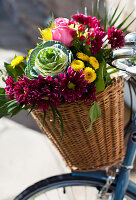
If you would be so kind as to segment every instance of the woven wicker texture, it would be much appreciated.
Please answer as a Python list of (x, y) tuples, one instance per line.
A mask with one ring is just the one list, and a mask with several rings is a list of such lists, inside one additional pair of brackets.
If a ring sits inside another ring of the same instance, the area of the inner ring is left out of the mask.
[(73, 103), (67, 103), (60, 105), (58, 109), (61, 114), (63, 120), (64, 128), (64, 132), (63, 143), (61, 142), (62, 134), (60, 124), (58, 119), (56, 115), (55, 129), (53, 126), (53, 115), (50, 109), (47, 111), (45, 124), (43, 128), (43, 112), (37, 110), (33, 111), (32, 115), (42, 130), (55, 145), (63, 157), (70, 169), (74, 171), (92, 171), (104, 168), (108, 166), (111, 166), (121, 161), (125, 154), (124, 147), (124, 112), (123, 89), (123, 80), (124, 79), (120, 78), (114, 81), (112, 85), (108, 86), (104, 91), (97, 96), (99, 105), (100, 105), (102, 114), (100, 118), (93, 124), (93, 129), (88, 132), (86, 131), (90, 124), (90, 120), (88, 114), (91, 105), (90, 103), (84, 104), (83, 102)]

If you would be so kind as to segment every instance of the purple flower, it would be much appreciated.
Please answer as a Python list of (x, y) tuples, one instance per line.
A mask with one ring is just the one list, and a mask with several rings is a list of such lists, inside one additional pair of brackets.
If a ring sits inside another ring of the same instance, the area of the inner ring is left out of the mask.
[(85, 76), (81, 70), (78, 72), (74, 72), (73, 68), (70, 66), (67, 71), (67, 73), (61, 74), (58, 75), (58, 80), (57, 78), (59, 85), (60, 94), (64, 99), (64, 100), (70, 103), (70, 102), (74, 102), (81, 98), (82, 94), (87, 91), (86, 86), (88, 82), (84, 80)]
[(123, 32), (122, 31), (117, 29), (118, 28), (115, 28), (112, 26), (111, 30), (108, 26), (108, 36), (109, 44), (111, 44), (111, 47), (112, 49), (117, 48), (123, 47), (125, 43), (124, 40), (124, 36), (122, 34)]
[(96, 94), (96, 88), (94, 84), (90, 83), (86, 85), (86, 87), (87, 91), (82, 94), (81, 100), (84, 100), (84, 103), (88, 102), (86, 101), (92, 102), (93, 101), (97, 101)]
[(8, 76), (5, 83), (6, 83), (5, 91), (6, 91), (7, 96), (9, 99), (13, 99), (14, 93), (13, 89), (14, 91), (14, 81), (12, 77)]
[(105, 38), (106, 32), (100, 27), (96, 27), (98, 28), (95, 28), (93, 32), (94, 34), (94, 38), (91, 42), (91, 50), (93, 54), (93, 55), (97, 54), (100, 50), (104, 42), (103, 41), (104, 36)]

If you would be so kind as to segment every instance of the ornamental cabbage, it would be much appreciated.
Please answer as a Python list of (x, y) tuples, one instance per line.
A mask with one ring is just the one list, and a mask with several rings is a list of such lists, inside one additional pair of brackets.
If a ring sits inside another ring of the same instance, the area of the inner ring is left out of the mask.
[(45, 42), (38, 46), (31, 52), (26, 69), (25, 73), (27, 77), (31, 79), (36, 78), (40, 75), (41, 75), (44, 77), (51, 76), (55, 76), (60, 73), (64, 73), (67, 69), (67, 68), (70, 64), (72, 62), (73, 58), (72, 52), (65, 46), (60, 42), (56, 41), (47, 41), (49, 42)]

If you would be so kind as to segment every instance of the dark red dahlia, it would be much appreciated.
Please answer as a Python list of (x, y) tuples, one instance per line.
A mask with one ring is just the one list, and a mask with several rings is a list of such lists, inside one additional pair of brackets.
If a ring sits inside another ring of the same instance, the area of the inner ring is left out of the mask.
[(58, 95), (57, 82), (54, 80), (51, 79), (53, 78), (49, 76), (46, 78), (44, 78), (40, 75), (38, 78), (38, 79), (29, 80), (25, 75), (22, 80), (20, 77), (18, 80), (19, 81), (15, 83), (14, 92), (15, 98), (19, 104), (27, 106), (29, 105), (37, 107), (41, 110), (43, 110), (47, 111), (47, 110), (50, 105), (54, 105), (57, 108), (61, 100), (59, 94)]
[(99, 20), (95, 17), (91, 17), (91, 19), (89, 15), (87, 18), (88, 18), (88, 24), (90, 28), (95, 28), (100, 27), (100, 24), (101, 20)]
[(33, 105), (35, 104), (35, 98), (37, 95), (36, 90), (38, 82), (38, 80), (36, 79), (31, 80), (29, 79), (24, 75), (22, 80), (20, 77), (17, 82), (15, 82), (14, 92), (15, 98), (19, 104), (27, 106), (28, 104)]
[(38, 82), (38, 86), (37, 95), (38, 93), (36, 104), (41, 111), (42, 109), (46, 111), (47, 111), (48, 107), (51, 105), (56, 106), (54, 107), (58, 107), (58, 106), (61, 101), (61, 99), (59, 93), (58, 84), (56, 80), (53, 80), (51, 76), (49, 76), (45, 78), (44, 78), (40, 75), (38, 78), (39, 84)]
[(118, 28), (115, 28), (112, 26), (111, 30), (108, 26), (108, 36), (109, 44), (111, 44), (111, 47), (112, 49), (117, 48), (123, 47), (125, 43), (124, 40), (124, 36), (122, 34), (123, 32), (122, 31), (117, 29)]
[(78, 26), (78, 30), (81, 32), (85, 32), (85, 26), (81, 24)]
[(81, 41), (84, 41), (86, 39), (85, 36), (82, 35), (80, 38)]
[(90, 83), (86, 85), (86, 87), (87, 91), (82, 94), (81, 100), (85, 101), (83, 102), (85, 103), (89, 101), (90, 102), (97, 101), (96, 94), (96, 88), (94, 84)]
[(75, 20), (75, 21), (85, 25), (87, 25), (91, 28), (101, 27), (100, 26), (100, 19), (99, 21), (96, 17), (86, 16), (82, 14), (74, 14), (76, 15), (72, 15), (73, 20)]
[(7, 96), (9, 99), (13, 99), (14, 93), (13, 89), (14, 91), (14, 81), (12, 77), (8, 76), (5, 83), (6, 83), (5, 91), (7, 95)]
[(86, 25), (87, 24), (86, 20), (86, 16), (82, 14), (74, 14), (76, 15), (72, 15), (73, 20), (82, 24)]
[(106, 32), (100, 27), (96, 27), (98, 28), (95, 28), (93, 32), (94, 38), (91, 42), (91, 50), (93, 54), (93, 55), (97, 54), (100, 50), (104, 42), (103, 41), (104, 36), (105, 38)]
[(70, 103), (70, 102), (74, 102), (81, 98), (82, 94), (87, 91), (86, 86), (88, 82), (84, 80), (85, 76), (81, 70), (78, 72), (74, 72), (73, 68), (71, 67), (69, 67), (67, 71), (67, 73), (63, 74), (59, 74), (57, 79), (59, 84), (60, 95), (64, 98), (64, 100)]

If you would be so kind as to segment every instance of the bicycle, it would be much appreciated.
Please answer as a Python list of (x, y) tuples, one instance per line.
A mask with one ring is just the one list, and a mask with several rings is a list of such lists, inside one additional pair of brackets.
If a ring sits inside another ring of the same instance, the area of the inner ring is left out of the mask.
[[(98, 190), (93, 192), (96, 193), (96, 199), (120, 200), (127, 199), (136, 199), (136, 184), (129, 180), (129, 175), (132, 168), (133, 170), (133, 165), (134, 159), (136, 155), (136, 112), (131, 120), (129, 127), (129, 131), (131, 128), (131, 132), (128, 144), (127, 146), (126, 155), (123, 162), (120, 166), (118, 165), (114, 167), (114, 170), (108, 171), (108, 174), (106, 170), (87, 172), (78, 172), (74, 171), (68, 174), (63, 174), (45, 179), (40, 181), (29, 187), (16, 197), (14, 200), (45, 200), (51, 200), (49, 199), (57, 200), (61, 199), (62, 200), (67, 199), (74, 200), (79, 199), (77, 200), (91, 199), (92, 191), (88, 188), (94, 188)], [(130, 48), (124, 48), (120, 50), (115, 50), (113, 56), (114, 58), (110, 64), (111, 65), (116, 68), (124, 71), (128, 73), (133, 78), (136, 74), (135, 66), (134, 61), (127, 58), (132, 57), (136, 57), (136, 31), (135, 33), (129, 34), (125, 37), (126, 44)], [(121, 65), (121, 67), (117, 67), (117, 63)], [(113, 60), (116, 60), (115, 64), (113, 64)], [(120, 57), (126, 59), (120, 59)], [(125, 135), (128, 133), (125, 131)]]

